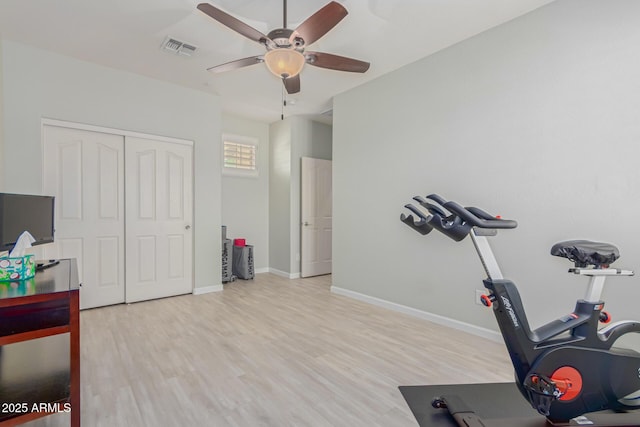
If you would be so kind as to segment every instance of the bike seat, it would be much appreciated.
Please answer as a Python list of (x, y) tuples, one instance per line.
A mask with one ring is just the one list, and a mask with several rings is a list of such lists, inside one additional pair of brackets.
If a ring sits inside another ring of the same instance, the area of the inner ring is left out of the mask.
[(574, 262), (576, 268), (583, 268), (593, 264), (597, 268), (609, 265), (619, 258), (620, 254), (618, 248), (610, 244), (606, 243), (596, 242), (584, 240), (573, 240), (556, 243), (551, 250), (551, 255), (564, 257)]

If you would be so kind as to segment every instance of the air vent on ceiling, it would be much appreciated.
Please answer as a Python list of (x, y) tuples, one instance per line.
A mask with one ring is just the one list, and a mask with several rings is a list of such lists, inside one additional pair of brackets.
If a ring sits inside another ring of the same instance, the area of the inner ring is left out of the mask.
[(187, 56), (192, 56), (195, 52), (197, 48), (196, 46), (180, 41), (170, 37), (167, 37), (164, 41), (161, 47), (164, 50), (177, 54)]

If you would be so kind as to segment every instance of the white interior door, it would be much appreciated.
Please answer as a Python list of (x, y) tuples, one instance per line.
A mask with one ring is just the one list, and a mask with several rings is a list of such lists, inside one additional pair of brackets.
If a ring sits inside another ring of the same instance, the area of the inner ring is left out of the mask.
[(77, 258), (82, 289), (80, 293), (80, 308), (88, 308), (124, 302), (125, 291), (124, 272), (124, 136), (53, 126), (44, 126), (43, 190), (46, 195), (55, 195), (55, 242), (44, 250), (46, 258)]
[(303, 157), (301, 167), (301, 277), (307, 277), (331, 273), (332, 255), (332, 161)]
[(127, 136), (125, 141), (126, 219), (126, 251), (127, 257), (126, 280), (126, 302), (131, 302), (188, 293), (192, 292), (192, 230), (192, 191), (192, 146)]

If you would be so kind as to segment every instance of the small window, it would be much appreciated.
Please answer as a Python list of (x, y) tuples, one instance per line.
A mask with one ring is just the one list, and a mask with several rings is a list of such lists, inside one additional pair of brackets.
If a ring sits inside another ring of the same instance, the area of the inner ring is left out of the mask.
[(257, 176), (258, 171), (257, 164), (257, 140), (252, 138), (227, 135), (223, 135), (223, 172), (230, 175), (251, 176)]

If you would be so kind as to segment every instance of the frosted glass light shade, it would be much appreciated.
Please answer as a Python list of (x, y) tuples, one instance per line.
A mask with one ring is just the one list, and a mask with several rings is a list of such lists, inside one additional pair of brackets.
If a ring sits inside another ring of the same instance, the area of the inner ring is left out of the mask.
[(268, 51), (264, 56), (264, 61), (268, 68), (272, 73), (280, 78), (286, 78), (293, 77), (299, 74), (302, 69), (305, 62), (304, 56), (298, 51), (291, 49), (280, 48)]

